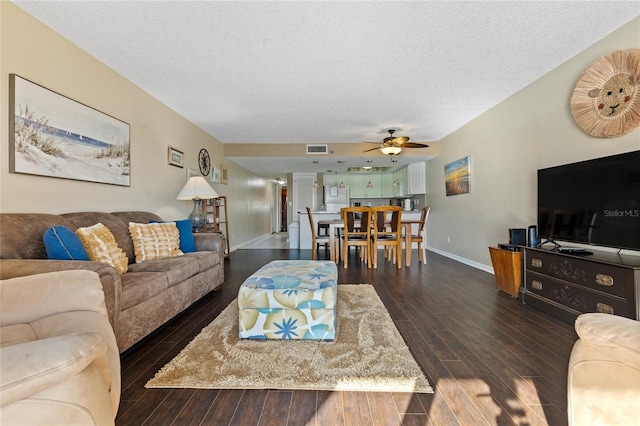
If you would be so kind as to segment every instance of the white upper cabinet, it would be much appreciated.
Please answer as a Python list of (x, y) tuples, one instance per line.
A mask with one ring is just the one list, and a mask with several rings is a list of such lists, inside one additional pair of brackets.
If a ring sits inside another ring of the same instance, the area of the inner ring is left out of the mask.
[(381, 175), (381, 192), (382, 190), (381, 197), (393, 197), (397, 194), (395, 192), (396, 188), (394, 185), (394, 173), (386, 173)]
[(350, 198), (382, 198), (381, 178), (381, 174), (354, 174), (350, 176), (350, 188), (349, 192)]
[(407, 189), (407, 182), (408, 176), (407, 171), (407, 167), (403, 167), (394, 173), (396, 184), (397, 182), (395, 194), (397, 196), (403, 196), (408, 194)]
[(426, 194), (426, 162), (420, 162), (407, 165), (407, 194), (411, 195)]

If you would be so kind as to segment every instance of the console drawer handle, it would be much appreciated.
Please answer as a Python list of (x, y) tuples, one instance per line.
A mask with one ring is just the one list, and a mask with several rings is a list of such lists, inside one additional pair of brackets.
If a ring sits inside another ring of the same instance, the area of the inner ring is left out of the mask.
[(543, 286), (542, 282), (535, 280), (533, 280), (532, 283), (532, 288), (536, 290), (542, 290)]
[(612, 276), (604, 274), (596, 274), (595, 279), (596, 283), (600, 285), (609, 287), (613, 286), (614, 282), (614, 280)]
[(599, 313), (614, 314), (614, 308), (609, 305), (602, 303), (598, 302), (596, 306), (596, 311)]
[(541, 260), (537, 258), (532, 258), (531, 260), (531, 264), (532, 266), (537, 268), (541, 268), (543, 264), (542, 260)]

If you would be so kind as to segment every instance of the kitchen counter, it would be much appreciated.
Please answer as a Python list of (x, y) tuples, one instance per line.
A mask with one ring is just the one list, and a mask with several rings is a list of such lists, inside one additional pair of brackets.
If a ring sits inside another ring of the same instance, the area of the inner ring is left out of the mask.
[[(312, 238), (311, 229), (306, 210), (304, 211), (299, 211), (300, 217), (300, 249), (306, 249), (310, 250), (312, 245)], [(340, 219), (340, 212), (312, 211), (313, 218), (316, 223), (321, 220), (331, 220)], [(419, 220), (421, 212), (420, 210), (413, 210), (411, 211), (403, 211), (402, 218), (408, 220)], [(417, 234), (417, 223), (412, 226), (412, 233)], [(413, 247), (417, 249), (417, 243), (414, 243)]]

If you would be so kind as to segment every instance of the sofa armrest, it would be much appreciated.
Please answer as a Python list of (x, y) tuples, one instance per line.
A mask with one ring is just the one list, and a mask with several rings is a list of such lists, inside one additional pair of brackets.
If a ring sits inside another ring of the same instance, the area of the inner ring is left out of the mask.
[(2, 393), (1, 404), (3, 406), (30, 396), (55, 385), (77, 374), (82, 371), (95, 360), (106, 352), (106, 345), (100, 335), (92, 333), (82, 333), (39, 340), (0, 348), (0, 389)]
[(589, 313), (580, 315), (576, 320), (575, 328), (578, 335), (583, 342), (591, 348), (604, 353), (622, 363), (640, 368), (640, 322), (628, 318), (602, 313)]
[(96, 272), (100, 279), (104, 296), (104, 301), (107, 309), (109, 321), (114, 329), (117, 322), (120, 310), (120, 304), (122, 289), (121, 278), (117, 271), (111, 266), (101, 262), (83, 261), (50, 260), (40, 259), (0, 259), (0, 279), (6, 279), (57, 271), (72, 270), (87, 270)]
[(226, 245), (226, 239), (222, 233), (194, 233), (195, 238), (196, 248), (197, 251), (215, 251), (219, 253), (221, 257), (223, 256), (225, 251)]

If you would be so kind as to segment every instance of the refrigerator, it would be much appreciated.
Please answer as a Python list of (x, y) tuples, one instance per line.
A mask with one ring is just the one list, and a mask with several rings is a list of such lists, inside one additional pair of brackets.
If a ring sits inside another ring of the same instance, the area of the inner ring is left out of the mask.
[(340, 212), (341, 208), (349, 206), (349, 195), (348, 186), (341, 188), (337, 185), (324, 185), (324, 196), (323, 201), (327, 212)]

